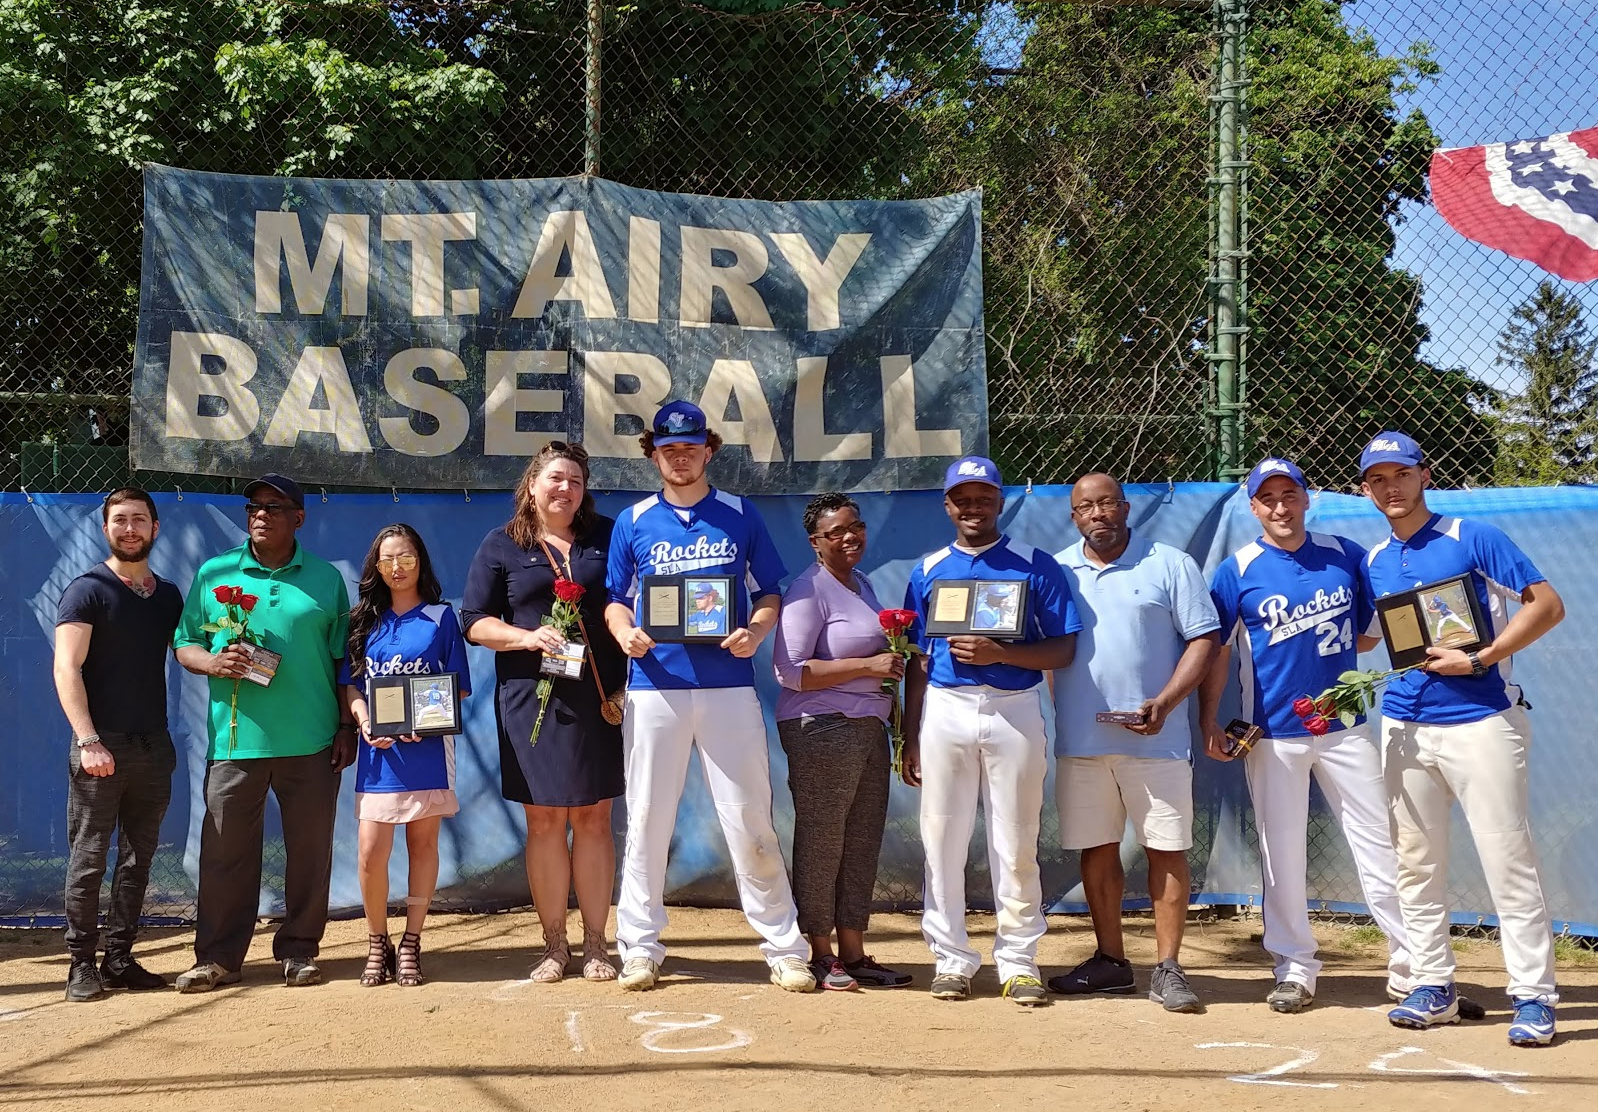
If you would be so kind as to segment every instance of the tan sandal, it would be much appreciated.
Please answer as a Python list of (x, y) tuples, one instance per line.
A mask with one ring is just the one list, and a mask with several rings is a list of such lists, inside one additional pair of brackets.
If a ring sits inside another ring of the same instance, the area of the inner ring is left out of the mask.
[(585, 930), (583, 945), (584, 962), (583, 967), (583, 976), (586, 981), (601, 982), (616, 980), (618, 975), (617, 969), (608, 957), (608, 943), (603, 932), (591, 933)]
[(565, 938), (554, 941), (546, 940), (546, 949), (530, 973), (530, 980), (536, 983), (558, 983), (563, 980), (571, 958), (569, 944)]

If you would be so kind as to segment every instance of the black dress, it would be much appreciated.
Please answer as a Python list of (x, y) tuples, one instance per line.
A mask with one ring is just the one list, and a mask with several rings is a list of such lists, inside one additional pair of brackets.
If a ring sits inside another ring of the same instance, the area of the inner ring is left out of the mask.
[[(503, 797), (510, 801), (547, 806), (585, 806), (624, 794), (624, 772), (621, 729), (604, 721), (590, 669), (577, 679), (553, 679), (553, 690), (536, 745), (530, 742), (539, 707), (537, 693), (540, 653), (529, 651), (497, 651), (495, 709), (499, 735)], [(555, 573), (541, 548), (521, 549), (501, 527), (485, 536), (468, 572), (462, 607), (463, 628), (468, 632), (479, 618), (494, 617), (521, 628), (536, 629), (553, 607)], [(606, 575), (613, 519), (601, 517), (570, 548), (570, 576), (586, 589), (579, 606), (604, 690), (614, 693), (626, 681), (627, 660), (605, 627)]]

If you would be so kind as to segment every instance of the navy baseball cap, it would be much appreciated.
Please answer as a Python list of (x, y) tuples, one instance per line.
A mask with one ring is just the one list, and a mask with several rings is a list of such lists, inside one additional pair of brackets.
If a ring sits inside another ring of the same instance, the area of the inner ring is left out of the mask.
[(1002, 485), (999, 471), (996, 465), (987, 458), (973, 455), (959, 459), (946, 470), (944, 488), (945, 494), (956, 486), (969, 482), (981, 483), (1002, 490)]
[(1278, 476), (1288, 478), (1307, 492), (1307, 484), (1301, 469), (1291, 461), (1275, 457), (1269, 457), (1260, 461), (1249, 474), (1245, 483), (1247, 494), (1251, 500), (1268, 479)]
[(1386, 463), (1394, 463), (1410, 466), (1424, 465), (1424, 454), (1419, 444), (1411, 437), (1396, 431), (1382, 431), (1367, 444), (1360, 457), (1360, 471), (1362, 476), (1373, 466)]
[(658, 447), (676, 444), (705, 444), (707, 440), (707, 423), (703, 410), (690, 402), (678, 400), (667, 403), (658, 410), (651, 425), (654, 446)]
[(250, 482), (243, 490), (244, 497), (249, 498), (253, 492), (263, 487), (269, 488), (284, 496), (298, 509), (304, 510), (304, 495), (299, 485), (291, 479), (277, 473), (268, 473)]

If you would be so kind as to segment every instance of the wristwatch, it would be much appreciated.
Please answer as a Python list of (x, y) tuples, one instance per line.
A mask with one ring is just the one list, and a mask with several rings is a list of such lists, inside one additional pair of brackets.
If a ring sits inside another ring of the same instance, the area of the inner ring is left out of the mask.
[(1488, 666), (1483, 664), (1480, 659), (1479, 654), (1475, 651), (1467, 651), (1466, 656), (1472, 668), (1471, 676), (1475, 678), (1483, 676), (1488, 671)]
[(82, 737), (74, 738), (73, 744), (76, 748), (81, 749), (91, 745), (101, 744), (101, 737), (97, 734), (92, 734)]

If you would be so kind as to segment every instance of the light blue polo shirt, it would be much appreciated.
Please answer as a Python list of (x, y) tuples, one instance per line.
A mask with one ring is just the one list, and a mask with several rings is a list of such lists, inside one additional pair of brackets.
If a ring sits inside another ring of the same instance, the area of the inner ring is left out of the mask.
[[(1436, 514), (1405, 543), (1392, 534), (1371, 549), (1361, 568), (1372, 598), (1379, 598), (1468, 572), (1478, 603), (1494, 637), (1505, 626), (1508, 600), (1519, 601), (1525, 589), (1547, 579), (1503, 532), (1490, 524)], [(1519, 690), (1510, 683), (1510, 659), (1492, 665), (1482, 677), (1433, 675), (1417, 669), (1403, 673), (1387, 685), (1382, 704), (1382, 715), (1403, 721), (1437, 725), (1472, 723), (1502, 712), (1519, 699)]]
[(1189, 640), (1220, 629), (1220, 621), (1199, 567), (1185, 551), (1144, 538), (1134, 531), (1122, 555), (1103, 569), (1087, 560), (1084, 540), (1055, 556), (1073, 579), (1073, 592), (1082, 624), (1073, 665), (1055, 672), (1055, 756), (1127, 755), (1189, 759), (1192, 730), (1187, 701), (1172, 709), (1160, 734), (1146, 738), (1118, 725), (1095, 722), (1098, 711), (1134, 711), (1165, 688)]

